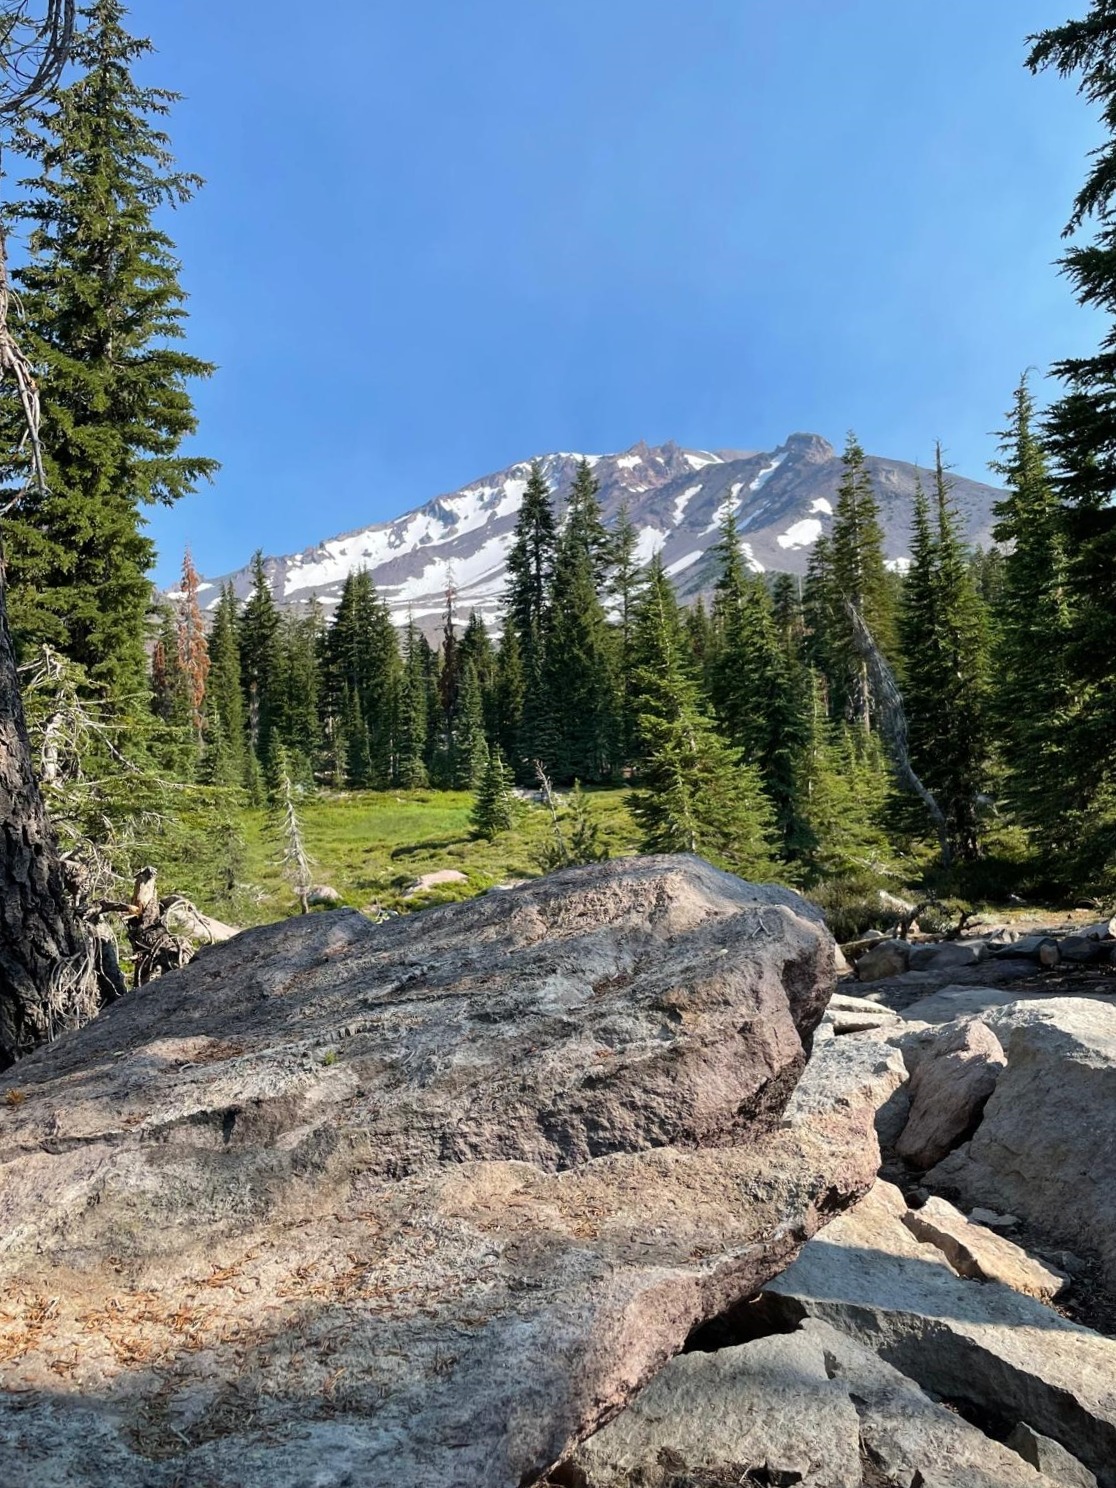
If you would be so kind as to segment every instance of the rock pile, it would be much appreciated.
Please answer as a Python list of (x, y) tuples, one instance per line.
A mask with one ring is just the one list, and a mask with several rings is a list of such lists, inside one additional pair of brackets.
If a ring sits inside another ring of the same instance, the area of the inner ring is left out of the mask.
[[(1042, 948), (1007, 938), (962, 964), (902, 970), (862, 995), (833, 991), (834, 948), (815, 911), (792, 893), (747, 885), (692, 858), (604, 863), (375, 927), (348, 910), (243, 933), (0, 1076), (0, 1484), (20, 1488), (740, 1488), (1116, 1488), (1116, 1339), (1082, 1324), (1086, 1285), (1116, 1287), (1116, 987), (1094, 960), (1067, 974), (1081, 997), (1035, 986)], [(904, 959), (900, 940), (860, 950)]]

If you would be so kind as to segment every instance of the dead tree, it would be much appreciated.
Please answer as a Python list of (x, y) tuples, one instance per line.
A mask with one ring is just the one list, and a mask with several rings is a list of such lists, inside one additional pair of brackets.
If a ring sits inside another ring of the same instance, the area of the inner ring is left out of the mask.
[(943, 867), (948, 868), (952, 862), (952, 851), (946, 818), (936, 799), (914, 770), (909, 754), (907, 721), (901, 693), (893, 673), (878, 647), (865, 620), (855, 605), (845, 602), (852, 623), (854, 643), (865, 667), (876, 703), (880, 729), (899, 783), (922, 801), (934, 825), (939, 841)]

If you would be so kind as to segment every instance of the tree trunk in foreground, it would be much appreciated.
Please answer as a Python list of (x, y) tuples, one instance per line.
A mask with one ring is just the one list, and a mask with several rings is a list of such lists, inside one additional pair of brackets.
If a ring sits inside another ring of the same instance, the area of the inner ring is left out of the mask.
[(62, 865), (35, 775), (20, 693), (14, 650), (7, 620), (3, 572), (0, 564), (0, 1070), (81, 1017), (91, 980), (95, 980), (89, 941), (65, 887)]

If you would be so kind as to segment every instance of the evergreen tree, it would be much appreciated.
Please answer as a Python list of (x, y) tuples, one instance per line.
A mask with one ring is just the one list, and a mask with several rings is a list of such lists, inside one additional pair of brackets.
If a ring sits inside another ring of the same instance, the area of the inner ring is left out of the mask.
[(237, 604), (231, 584), (223, 587), (220, 599), (215, 609), (210, 641), (210, 667), (206, 705), (208, 748), (206, 764), (206, 777), (211, 784), (239, 787), (246, 786), (246, 752), (245, 721), (237, 625)]
[(684, 626), (673, 590), (656, 556), (635, 620), (633, 637), (639, 757), (637, 789), (631, 797), (632, 811), (641, 830), (645, 852), (697, 852), (717, 864), (750, 877), (773, 877), (773, 814), (756, 769), (742, 761), (718, 732), (703, 706), (688, 650)]
[(488, 752), (488, 758), (476, 795), (470, 818), (474, 834), (491, 841), (501, 833), (512, 828), (514, 817), (510, 775), (498, 746), (493, 746)]
[(502, 636), (496, 666), (494, 726), (490, 732), (490, 741), (498, 744), (506, 759), (520, 758), (519, 736), (524, 704), (525, 682), (522, 653), (517, 632), (513, 624), (507, 623)]
[(261, 766), (266, 765), (276, 704), (275, 687), (279, 617), (265, 569), (262, 551), (258, 549), (251, 560), (252, 589), (239, 618), (238, 637), (250, 753)]
[(944, 812), (951, 843), (960, 857), (974, 858), (979, 852), (978, 799), (986, 783), (987, 628), (985, 610), (975, 589), (956, 514), (949, 500), (949, 486), (938, 447), (935, 474), (935, 510), (932, 518), (921, 490), (917, 494), (911, 565), (904, 588), (900, 622), (904, 663), (904, 697), (911, 763)]
[(553, 716), (551, 752), (535, 756), (562, 782), (580, 778), (596, 783), (611, 776), (618, 753), (618, 727), (615, 683), (612, 668), (612, 643), (606, 616), (597, 588), (607, 566), (607, 538), (596, 507), (596, 485), (586, 464), (581, 465), (566, 524), (559, 543), (548, 609), (544, 685)]
[(1044, 451), (1034, 428), (1034, 400), (1025, 377), (1017, 387), (1008, 429), (1003, 433), (1002, 460), (994, 467), (1007, 484), (1008, 494), (996, 507), (995, 540), (1005, 548), (1002, 583), (994, 611), (996, 621), (994, 710), (997, 742), (1006, 773), (1005, 790), (1011, 806), (1026, 825), (1037, 830), (1046, 846), (1058, 849), (1068, 846), (1064, 833), (1078, 830), (1071, 810), (1067, 810), (1067, 782), (1077, 773), (1067, 755), (1075, 698), (1068, 650), (1072, 629), (1068, 589), (1069, 571), (1062, 510), (1048, 473)]
[(462, 664), (457, 699), (457, 711), (454, 734), (454, 772), (453, 785), (459, 789), (476, 789), (488, 760), (482, 691), (476, 667), (470, 657)]
[(523, 678), (523, 706), (517, 730), (518, 772), (524, 780), (533, 774), (533, 760), (549, 761), (553, 758), (555, 738), (553, 701), (549, 692), (545, 649), (549, 623), (549, 601), (557, 548), (557, 533), (550, 491), (540, 461), (532, 464), (507, 561), (508, 580), (506, 625), (515, 628), (522, 658)]
[(348, 760), (347, 783), (357, 788), (385, 788), (391, 783), (396, 765), (396, 724), (401, 665), (398, 641), (387, 604), (378, 597), (368, 571), (361, 569), (349, 574), (325, 642), (326, 674), (324, 681), (326, 731), (334, 740), (334, 751), (339, 754), (338, 737), (343, 735)]
[(805, 827), (805, 864), (813, 880), (851, 880), (859, 886), (870, 887), (889, 869), (893, 856), (887, 833), (886, 818), (891, 793), (890, 774), (878, 737), (848, 724), (831, 722), (826, 716), (820, 678), (813, 677), (815, 702), (809, 716), (808, 738), (800, 769), (801, 809)]
[[(81, 74), (15, 131), (15, 152), (39, 165), (38, 173), (22, 183), (28, 195), (5, 212), (7, 227), (28, 231), (29, 259), (16, 273), (24, 322), (21, 337), (37, 370), (42, 406), (41, 439), (48, 489), (27, 495), (6, 522), (12, 624), (22, 645), (46, 640), (82, 666), (93, 684), (104, 684), (116, 701), (139, 690), (145, 671), (144, 644), (154, 546), (143, 531), (145, 505), (174, 502), (217, 469), (214, 462), (180, 448), (197, 427), (187, 383), (214, 368), (173, 345), (184, 335), (185, 302), (172, 242), (156, 223), (157, 213), (189, 200), (200, 180), (175, 168), (161, 124), (176, 95), (136, 84), (131, 69), (153, 49), (127, 33), (120, 0), (90, 0), (72, 52)], [(18, 400), (10, 396), (0, 409), (0, 433), (8, 478), (19, 476), (27, 455)]]
[(459, 647), (459, 662), (462, 669), (471, 664), (475, 671), (480, 691), (485, 737), (494, 739), (498, 737), (499, 724), (498, 681), (498, 658), (482, 616), (475, 610), (470, 613)]
[(720, 570), (714, 602), (715, 648), (710, 673), (711, 694), (720, 728), (745, 760), (757, 768), (773, 806), (786, 853), (792, 856), (802, 845), (802, 823), (799, 811), (798, 767), (807, 732), (806, 723), (805, 672), (796, 664), (778, 636), (770, 594), (761, 578), (744, 567), (734, 513), (726, 511), (717, 556)]
[(399, 694), (398, 717), (398, 753), (397, 774), (398, 782), (405, 790), (426, 785), (428, 778), (426, 759), (429, 723), (430, 675), (426, 644), (413, 619), (409, 617), (403, 648), (403, 668)]
[(867, 731), (871, 731), (873, 712), (867, 665), (854, 644), (849, 604), (858, 611), (885, 657), (894, 655), (896, 642), (894, 592), (885, 566), (883, 533), (865, 455), (855, 436), (850, 433), (843, 456), (844, 474), (839, 487), (827, 555), (829, 592), (822, 601), (825, 611), (824, 625), (832, 633), (828, 636), (831, 704), (836, 714), (857, 722)]
[(618, 676), (619, 745), (622, 759), (631, 760), (635, 752), (637, 729), (633, 675), (633, 628), (635, 611), (641, 589), (642, 569), (638, 562), (637, 548), (638, 536), (625, 503), (621, 505), (612, 532), (612, 564), (610, 592), (616, 606), (618, 631), (614, 641), (617, 658), (615, 669)]
[(305, 784), (313, 783), (315, 765), (321, 749), (321, 730), (319, 708), (321, 684), (318, 641), (322, 626), (321, 612), (315, 604), (306, 616), (283, 614), (277, 631), (273, 683), (272, 729), (275, 736), (282, 741), (292, 779)]
[[(1064, 691), (1055, 768), (1062, 784), (1043, 817), (1059, 804), (1070, 824), (1082, 823), (1092, 874), (1112, 849), (1113, 823), (1116, 818), (1116, 653), (1111, 642), (1116, 629), (1116, 456), (1116, 191), (1116, 15), (1109, 0), (1093, 0), (1084, 17), (1038, 33), (1027, 62), (1033, 72), (1052, 67), (1064, 76), (1077, 74), (1080, 93), (1101, 107), (1105, 141), (1091, 153), (1088, 175), (1075, 200), (1066, 235), (1079, 231), (1092, 219), (1097, 229), (1093, 241), (1071, 245), (1061, 262), (1081, 304), (1097, 307), (1111, 319), (1098, 355), (1059, 361), (1054, 368), (1066, 390), (1046, 419), (1043, 442), (1051, 464), (1065, 532), (1065, 615), (1050, 616), (1066, 630), (1065, 661), (1056, 665), (1055, 702)], [(1044, 645), (1037, 664), (1044, 667), (1050, 654)], [(1108, 835), (1106, 842), (1092, 840), (1098, 830)], [(1052, 595), (1043, 602), (1049, 615)]]
[(604, 592), (610, 571), (615, 562), (615, 546), (613, 537), (604, 525), (599, 498), (599, 485), (587, 460), (579, 462), (568, 500), (562, 536), (568, 550), (586, 553), (589, 558), (594, 592), (600, 595)]

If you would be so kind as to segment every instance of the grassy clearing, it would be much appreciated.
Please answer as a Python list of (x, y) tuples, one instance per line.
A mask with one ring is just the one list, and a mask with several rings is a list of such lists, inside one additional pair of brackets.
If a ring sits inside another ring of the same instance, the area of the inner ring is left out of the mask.
[[(550, 815), (541, 805), (521, 802), (514, 827), (491, 843), (473, 838), (468, 820), (473, 798), (468, 792), (419, 791), (324, 793), (307, 796), (299, 805), (306, 845), (314, 864), (314, 881), (337, 889), (345, 904), (368, 913), (384, 910), (408, 910), (468, 898), (508, 880), (536, 877), (541, 872), (535, 856), (550, 832)], [(240, 923), (266, 923), (295, 912), (294, 898), (277, 867), (279, 853), (263, 811), (248, 811), (241, 820), (248, 850), (244, 876), (249, 886), (238, 919)], [(637, 832), (625, 802), (625, 788), (586, 791), (590, 813), (600, 829), (602, 843), (613, 857), (636, 851)], [(442, 869), (455, 869), (467, 875), (467, 882), (442, 885), (419, 893), (409, 892), (418, 877)]]

